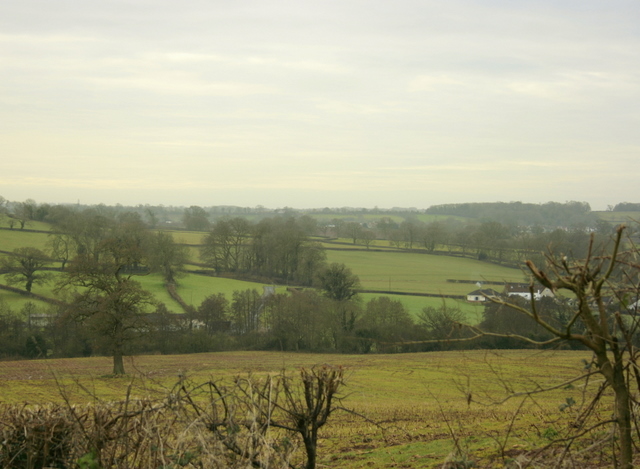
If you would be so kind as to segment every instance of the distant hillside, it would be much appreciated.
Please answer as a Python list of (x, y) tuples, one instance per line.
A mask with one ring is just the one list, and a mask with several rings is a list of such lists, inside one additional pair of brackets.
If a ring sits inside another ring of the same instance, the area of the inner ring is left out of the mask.
[(636, 203), (624, 202), (623, 203), (619, 203), (615, 205), (612, 209), (612, 211), (617, 212), (640, 212), (640, 203)]
[(589, 203), (572, 201), (566, 203), (550, 202), (543, 204), (539, 204), (516, 202), (474, 203), (446, 204), (432, 206), (425, 211), (429, 214), (455, 216), (494, 221), (509, 225), (530, 226), (560, 226), (564, 227), (577, 226), (594, 226), (597, 219), (596, 214), (592, 212)]

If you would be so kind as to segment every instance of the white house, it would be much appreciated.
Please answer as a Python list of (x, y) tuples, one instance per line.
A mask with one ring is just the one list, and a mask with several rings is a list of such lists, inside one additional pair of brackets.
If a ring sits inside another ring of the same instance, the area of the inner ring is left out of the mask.
[[(510, 284), (505, 284), (505, 293), (509, 296), (518, 296), (531, 301), (531, 292), (529, 284), (514, 283)], [(543, 297), (553, 297), (555, 296), (552, 291), (548, 288), (541, 285), (534, 285), (533, 291), (533, 295), (535, 300), (539, 300)]]
[(467, 301), (472, 302), (481, 302), (488, 301), (488, 298), (494, 296), (499, 296), (498, 292), (492, 289), (479, 289), (471, 292), (467, 294)]

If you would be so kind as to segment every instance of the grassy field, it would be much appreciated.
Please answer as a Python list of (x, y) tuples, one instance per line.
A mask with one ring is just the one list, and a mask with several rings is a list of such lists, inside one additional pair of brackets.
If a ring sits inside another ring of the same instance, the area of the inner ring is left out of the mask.
[(33, 247), (44, 251), (46, 249), (46, 245), (48, 238), (47, 234), (27, 231), (13, 230), (0, 230), (0, 250), (5, 251), (12, 251), (17, 248), (22, 247)]
[[(31, 302), (45, 307), (45, 303), (39, 301), (16, 293), (3, 290), (0, 290), (0, 299), (6, 302), (10, 306), (12, 310), (17, 311), (21, 309), (26, 303)], [(51, 280), (47, 283), (43, 285), (33, 285), (32, 290), (33, 293), (51, 298), (55, 297), (56, 282), (61, 274), (58, 272), (50, 272)], [(0, 275), (0, 283), (7, 284), (4, 278), (4, 275)], [(16, 284), (15, 288), (23, 289), (25, 284)]]
[[(461, 300), (446, 298), (428, 297), (420, 296), (384, 294), (388, 297), (401, 302), (412, 316), (415, 320), (425, 307), (431, 307), (437, 309), (445, 305), (450, 308), (457, 308), (466, 314), (466, 319), (469, 324), (478, 324), (482, 319), (484, 306), (478, 303), (471, 303)], [(362, 293), (358, 295), (364, 307), (364, 305), (369, 301), (382, 295), (370, 293)]]
[(174, 242), (181, 244), (198, 245), (202, 244), (202, 240), (206, 234), (206, 233), (201, 232), (185, 231), (179, 230), (163, 230), (163, 232), (173, 235)]
[[(264, 284), (224, 278), (211, 277), (192, 274), (187, 274), (179, 279), (178, 292), (183, 298), (186, 303), (197, 307), (208, 295), (223, 293), (230, 301), (235, 290), (255, 289), (262, 294)], [(151, 293), (157, 301), (164, 303), (171, 312), (180, 313), (184, 312), (179, 304), (173, 300), (166, 290), (162, 277), (157, 273), (144, 276), (136, 276), (135, 280), (141, 284), (143, 288)], [(26, 302), (42, 303), (37, 300), (12, 292), (0, 290), (0, 296), (14, 311), (18, 311)], [(52, 281), (45, 285), (33, 287), (32, 292), (43, 296), (54, 297), (54, 291), (56, 284), (56, 278), (62, 274), (54, 271)], [(276, 292), (286, 292), (286, 287), (277, 287)], [(0, 275), (0, 283), (5, 283), (4, 276)], [(22, 285), (16, 285), (17, 288), (22, 288)]]
[[(28, 221), (25, 226), (25, 229), (32, 230), (47, 231), (51, 231), (51, 226), (49, 223), (37, 221)], [(9, 229), (8, 220), (6, 217), (4, 220), (0, 217), (0, 227)], [(18, 222), (11, 231), (20, 231)]]
[(613, 224), (630, 223), (630, 222), (637, 223), (640, 219), (640, 212), (606, 211), (602, 211), (600, 212), (596, 212), (599, 218)]
[[(360, 276), (363, 289), (453, 295), (463, 295), (476, 288), (475, 284), (448, 283), (447, 278), (477, 281), (522, 281), (524, 277), (520, 271), (469, 259), (421, 254), (409, 254), (384, 246), (385, 242), (379, 242), (386, 252), (367, 251), (365, 247), (351, 244), (326, 244), (332, 247), (355, 248), (359, 250), (327, 250), (328, 261), (344, 263)], [(178, 291), (185, 301), (196, 306), (209, 294), (224, 293), (230, 300), (234, 290), (255, 289), (262, 293), (262, 284), (219, 278), (201, 276), (189, 273), (181, 279)], [(0, 250), (11, 251), (17, 247), (32, 246), (45, 249), (47, 234), (15, 230), (0, 230)], [(157, 300), (165, 303), (170, 311), (177, 312), (183, 311), (166, 291), (158, 275), (137, 278), (146, 289), (153, 293)], [(442, 303), (442, 298), (399, 295), (389, 295), (405, 304), (413, 316), (417, 315), (425, 306), (439, 307)], [(202, 232), (169, 231), (177, 242), (189, 245), (190, 262), (199, 262), (199, 247), (203, 236)], [(11, 292), (0, 291), (0, 295), (14, 310), (18, 310), (27, 302), (32, 300)], [(472, 322), (478, 317), (478, 307), (460, 300), (446, 300), (447, 305), (460, 307)], [(43, 286), (34, 286), (34, 293), (52, 297), (54, 283)], [(363, 303), (377, 295), (371, 294), (361, 294)], [(38, 229), (46, 230), (48, 225), (38, 224)], [(195, 269), (191, 264), (187, 269)]]
[[(502, 404), (495, 404), (512, 392), (555, 385), (582, 372), (582, 359), (591, 360), (587, 352), (496, 351), (469, 351), (389, 355), (329, 355), (253, 352), (232, 352), (175, 356), (139, 356), (127, 360), (129, 376), (122, 378), (109, 377), (110, 359), (101, 357), (39, 361), (0, 362), (0, 394), (3, 403), (35, 404), (61, 401), (61, 389), (75, 404), (100, 399), (111, 400), (124, 398), (127, 386), (132, 384), (134, 397), (150, 396), (160, 398), (177, 380), (179, 374), (186, 375), (191, 383), (199, 383), (209, 379), (224, 380), (251, 372), (257, 377), (285, 369), (291, 371), (316, 364), (340, 365), (346, 367), (347, 377), (343, 405), (367, 417), (369, 421), (345, 412), (337, 412), (321, 431), (319, 467), (341, 468), (384, 467), (428, 468), (442, 467), (443, 460), (454, 450), (454, 433), (463, 452), (459, 457), (476, 463), (475, 467), (501, 467), (505, 461), (498, 457), (501, 446), (509, 457), (545, 442), (544, 435), (562, 432), (576, 412), (559, 412), (559, 406), (573, 398), (578, 405), (583, 399), (581, 388), (559, 389), (541, 396), (508, 400)], [(512, 424), (511, 433), (507, 439), (507, 430)]]
[(206, 233), (189, 231), (173, 230), (162, 230), (166, 233), (171, 234), (175, 243), (186, 245), (188, 256), (188, 263), (197, 263), (201, 262), (200, 257), (200, 246)]
[(345, 263), (359, 277), (363, 288), (372, 290), (395, 291), (442, 294), (463, 295), (477, 288), (476, 283), (468, 284), (447, 282), (447, 279), (463, 280), (475, 282), (495, 281), (500, 282), (521, 282), (525, 280), (523, 272), (519, 270), (470, 259), (426, 254), (412, 254), (400, 252), (334, 251), (327, 251), (327, 258), (329, 262)]
[[(374, 214), (364, 213), (366, 214), (317, 214), (313, 213), (309, 215), (318, 220), (319, 224), (324, 224), (331, 223), (332, 220), (336, 220), (374, 222), (378, 221), (383, 218), (389, 218), (394, 222), (400, 224), (408, 218), (400, 215), (385, 215), (384, 213)], [(448, 215), (438, 215), (421, 213), (411, 214), (410, 217), (426, 223), (437, 221), (441, 221), (449, 219), (462, 220), (468, 220), (467, 218), (463, 217)]]
[[(249, 289), (255, 289), (262, 295), (264, 284), (224, 278), (203, 276), (194, 274), (190, 274), (180, 280), (178, 287), (178, 292), (186, 303), (197, 306), (209, 295), (222, 293), (231, 301), (232, 296), (234, 291), (241, 291)], [(280, 293), (285, 291), (287, 287), (279, 287), (275, 290)]]
[[(336, 238), (329, 241), (319, 240), (324, 248), (333, 249), (362, 250), (368, 250), (367, 246), (359, 242), (354, 244), (352, 239), (346, 238)], [(370, 243), (369, 249), (383, 250), (397, 253), (398, 249), (389, 245), (389, 240), (375, 240)]]

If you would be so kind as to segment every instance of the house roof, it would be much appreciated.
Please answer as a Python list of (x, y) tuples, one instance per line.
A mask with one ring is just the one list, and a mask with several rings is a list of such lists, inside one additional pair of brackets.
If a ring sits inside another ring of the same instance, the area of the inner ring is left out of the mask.
[[(530, 284), (518, 283), (509, 283), (505, 285), (505, 292), (507, 295), (514, 294), (530, 294)], [(551, 291), (546, 287), (539, 284), (535, 284), (533, 288), (533, 294), (540, 295), (544, 294), (545, 290)]]
[[(529, 293), (530, 284), (520, 283), (510, 283), (505, 285), (505, 289), (507, 292), (520, 293)], [(539, 284), (534, 284), (534, 292), (540, 292), (548, 288)]]
[(505, 291), (508, 293), (529, 293), (529, 284), (519, 283), (509, 283), (505, 285)]
[(491, 296), (498, 296), (499, 294), (498, 292), (492, 289), (479, 289), (471, 292), (466, 295), (471, 296), (486, 296), (484, 297)]

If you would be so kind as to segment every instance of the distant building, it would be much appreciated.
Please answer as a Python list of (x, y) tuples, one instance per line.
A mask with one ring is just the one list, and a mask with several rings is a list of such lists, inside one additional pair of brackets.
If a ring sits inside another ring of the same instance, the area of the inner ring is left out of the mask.
[[(517, 296), (531, 301), (531, 290), (529, 284), (519, 283), (510, 283), (505, 285), (505, 294), (510, 297)], [(552, 291), (548, 288), (541, 285), (534, 285), (533, 290), (533, 296), (535, 300), (539, 300), (543, 297), (553, 297), (555, 296)]]
[(471, 292), (467, 294), (467, 301), (472, 302), (483, 302), (488, 301), (489, 297), (495, 297), (500, 296), (499, 292), (492, 289), (479, 289)]
[(261, 297), (263, 300), (267, 298), (276, 294), (276, 289), (275, 285), (269, 286), (264, 285), (266, 286), (263, 286), (263, 292)]
[(42, 328), (47, 326), (55, 322), (56, 316), (49, 314), (28, 314), (28, 323), (30, 327), (37, 327)]

